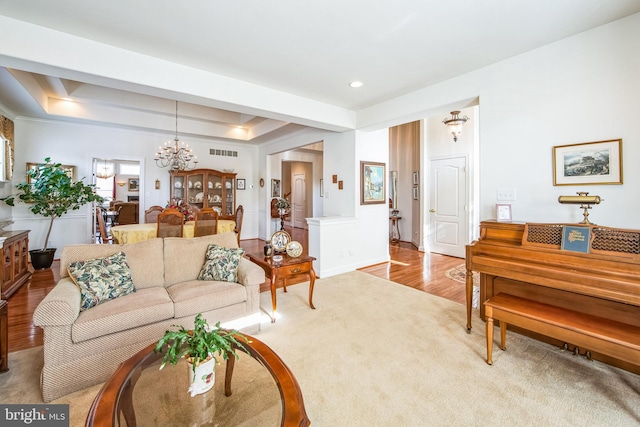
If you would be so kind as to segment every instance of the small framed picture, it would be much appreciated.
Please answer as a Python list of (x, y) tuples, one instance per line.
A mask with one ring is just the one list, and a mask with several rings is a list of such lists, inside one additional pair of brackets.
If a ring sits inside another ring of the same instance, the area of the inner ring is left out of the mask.
[(413, 187), (413, 200), (419, 200), (419, 188), (417, 185)]
[(496, 215), (497, 221), (512, 221), (512, 208), (511, 204), (496, 204)]
[(420, 172), (417, 171), (413, 172), (413, 183), (414, 185), (418, 185), (419, 183), (419, 173)]
[(271, 196), (272, 198), (276, 197), (280, 197), (280, 180), (278, 179), (272, 179), (271, 182)]
[(237, 184), (236, 186), (237, 190), (245, 190), (245, 179), (238, 179), (236, 180)]
[(137, 178), (129, 178), (128, 181), (128, 191), (139, 191), (139, 179)]

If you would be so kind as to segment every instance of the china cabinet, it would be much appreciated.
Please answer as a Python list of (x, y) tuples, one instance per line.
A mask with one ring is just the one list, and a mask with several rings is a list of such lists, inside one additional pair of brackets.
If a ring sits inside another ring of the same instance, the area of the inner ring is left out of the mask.
[(28, 269), (28, 236), (29, 230), (23, 231), (4, 231), (0, 233), (0, 247), (4, 256), (4, 262), (0, 264), (0, 286), (1, 290), (0, 295), (1, 299), (6, 299), (18, 290), (20, 286), (29, 281), (31, 277), (31, 273)]
[(220, 219), (234, 219), (236, 204), (235, 182), (237, 174), (229, 172), (224, 172), (211, 169), (195, 169), (187, 171), (174, 171), (170, 172), (171, 176), (170, 189), (172, 199), (181, 199), (188, 204), (201, 208), (209, 207), (217, 211)]

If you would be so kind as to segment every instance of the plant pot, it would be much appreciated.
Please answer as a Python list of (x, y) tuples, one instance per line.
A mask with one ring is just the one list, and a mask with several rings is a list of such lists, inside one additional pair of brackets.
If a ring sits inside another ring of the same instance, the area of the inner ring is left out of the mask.
[(194, 375), (192, 363), (188, 362), (187, 365), (188, 366), (189, 382), (190, 386), (188, 390), (190, 393), (191, 397), (207, 392), (214, 386), (215, 380), (215, 375), (214, 371), (216, 363), (216, 359), (211, 356), (211, 359), (196, 366)]
[(54, 257), (57, 248), (46, 248), (48, 249), (29, 250), (32, 265), (35, 270), (47, 269), (51, 267)]

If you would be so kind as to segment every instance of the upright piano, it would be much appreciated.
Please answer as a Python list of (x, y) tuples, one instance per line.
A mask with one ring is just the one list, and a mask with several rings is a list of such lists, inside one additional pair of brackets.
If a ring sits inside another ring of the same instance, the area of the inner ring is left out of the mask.
[[(466, 265), (467, 273), (466, 290), (467, 332), (471, 331), (473, 280), (473, 271), (480, 273), (480, 318), (485, 319), (484, 301), (501, 292), (623, 323), (640, 327), (640, 230), (628, 230), (599, 226), (591, 224), (587, 225), (590, 237), (587, 253), (562, 249), (563, 226), (575, 226), (580, 224), (549, 224), (482, 221), (480, 227), (480, 238), (466, 246)], [(640, 362), (633, 364), (594, 352), (593, 358), (640, 374)], [(565, 345), (556, 340), (524, 331), (518, 331), (556, 345)]]

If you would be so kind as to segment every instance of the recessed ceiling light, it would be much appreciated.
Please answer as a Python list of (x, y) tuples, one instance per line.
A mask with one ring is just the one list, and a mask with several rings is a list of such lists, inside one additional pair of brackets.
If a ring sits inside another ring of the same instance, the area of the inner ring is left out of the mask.
[(363, 84), (362, 82), (358, 81), (353, 81), (349, 83), (349, 86), (353, 88), (358, 88), (362, 86)]

